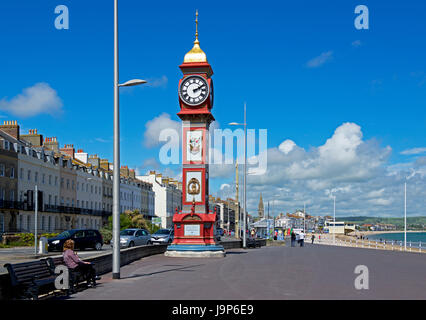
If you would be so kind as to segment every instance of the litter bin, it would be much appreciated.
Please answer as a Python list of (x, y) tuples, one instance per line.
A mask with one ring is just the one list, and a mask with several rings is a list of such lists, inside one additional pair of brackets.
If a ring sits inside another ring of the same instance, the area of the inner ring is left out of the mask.
[(37, 253), (41, 254), (45, 254), (49, 251), (47, 249), (48, 245), (47, 238), (45, 237), (40, 237), (39, 244), (39, 252)]

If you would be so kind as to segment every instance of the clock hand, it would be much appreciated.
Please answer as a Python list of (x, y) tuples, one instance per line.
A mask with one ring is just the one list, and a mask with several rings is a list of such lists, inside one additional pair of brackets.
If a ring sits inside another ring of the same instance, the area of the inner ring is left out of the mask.
[(204, 85), (200, 85), (199, 87), (193, 90), (195, 92), (201, 89)]

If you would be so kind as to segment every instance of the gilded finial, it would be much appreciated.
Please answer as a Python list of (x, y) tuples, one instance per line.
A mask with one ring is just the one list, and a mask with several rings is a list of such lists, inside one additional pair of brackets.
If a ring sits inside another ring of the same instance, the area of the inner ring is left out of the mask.
[(196, 21), (195, 19), (196, 26), (195, 41), (196, 42), (198, 42), (198, 8), (196, 11)]
[(200, 45), (200, 43), (198, 39), (198, 10), (196, 10), (196, 17), (195, 21), (196, 25), (195, 39), (193, 48), (185, 55), (184, 59), (184, 63), (199, 62), (207, 62), (207, 58), (205, 53), (201, 50)]

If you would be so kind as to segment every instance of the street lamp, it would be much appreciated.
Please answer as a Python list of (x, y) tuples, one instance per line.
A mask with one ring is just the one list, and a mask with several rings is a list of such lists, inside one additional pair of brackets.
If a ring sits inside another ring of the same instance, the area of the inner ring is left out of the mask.
[(414, 176), (417, 172), (411, 168), (412, 172), (409, 176), (405, 177), (404, 188), (404, 249), (406, 252), (407, 234), (407, 221), (406, 223), (407, 218), (406, 209), (407, 199), (406, 194), (407, 180), (408, 180)]
[(335, 234), (336, 230), (335, 219), (335, 203), (336, 197), (337, 196), (333, 195), (334, 204), (333, 223), (333, 245), (335, 245)]
[(231, 125), (243, 125), (244, 127), (244, 177), (243, 198), (244, 208), (243, 235), (243, 248), (246, 248), (246, 220), (247, 216), (246, 197), (246, 187), (247, 165), (247, 134), (246, 107), (246, 103), (244, 103), (244, 123), (239, 123), (233, 122), (228, 124)]
[(114, 0), (114, 144), (114, 152), (113, 189), (113, 254), (112, 279), (120, 279), (120, 197), (120, 143), (119, 120), (119, 87), (125, 87), (139, 85), (145, 83), (147, 81), (138, 79), (128, 81), (122, 84), (119, 84), (119, 62), (118, 55), (119, 57), (118, 42), (118, 0)]

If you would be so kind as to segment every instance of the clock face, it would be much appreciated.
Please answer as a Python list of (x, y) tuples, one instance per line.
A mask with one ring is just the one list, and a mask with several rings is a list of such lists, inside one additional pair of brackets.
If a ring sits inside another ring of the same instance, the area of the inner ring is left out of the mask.
[(209, 95), (209, 87), (206, 79), (200, 76), (189, 76), (182, 81), (179, 91), (180, 98), (187, 104), (192, 106), (196, 106), (202, 103), (206, 100)]

